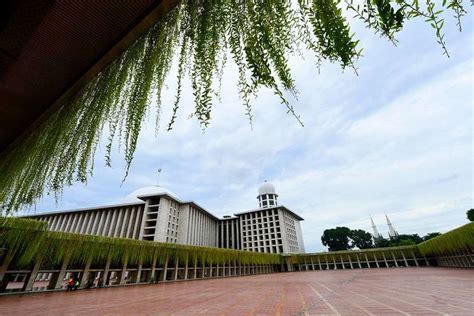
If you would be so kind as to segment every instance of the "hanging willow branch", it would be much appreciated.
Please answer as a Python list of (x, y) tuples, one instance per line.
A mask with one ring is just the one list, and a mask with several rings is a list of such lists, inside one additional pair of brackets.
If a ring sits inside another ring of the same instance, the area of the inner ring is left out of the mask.
[(159, 264), (163, 264), (164, 258), (184, 262), (188, 257), (191, 263), (196, 260), (200, 264), (220, 264), (232, 262), (240, 262), (244, 264), (280, 264), (282, 258), (277, 254), (261, 253), (238, 250), (174, 244), (118, 238), (50, 231), (46, 231), (47, 223), (29, 219), (0, 217), (0, 248), (4, 248), (15, 253), (15, 263), (20, 267), (25, 267), (32, 264), (39, 257), (47, 258), (52, 265), (59, 265), (66, 256), (71, 264), (83, 264), (91, 259), (94, 264), (105, 263), (108, 258), (113, 265), (120, 265), (127, 261), (129, 265), (135, 265), (139, 262), (146, 264), (150, 263), (153, 258), (157, 258)]
[[(63, 188), (76, 182), (86, 182), (93, 171), (95, 151), (104, 131), (108, 131), (108, 141), (105, 146), (105, 164), (111, 166), (111, 152), (115, 144), (123, 147), (126, 165), (125, 179), (134, 156), (139, 133), (150, 104), (155, 100), (158, 106), (157, 123), (161, 112), (161, 92), (176, 54), (178, 64), (178, 86), (168, 129), (172, 128), (178, 114), (184, 76), (190, 76), (195, 105), (192, 115), (204, 128), (210, 125), (213, 101), (219, 94), (217, 81), (222, 77), (222, 69), (228, 53), (238, 68), (237, 88), (251, 124), (253, 118), (251, 100), (262, 87), (271, 89), (289, 114), (303, 124), (287, 97), (297, 97), (296, 85), (290, 72), (289, 57), (305, 48), (314, 52), (319, 64), (325, 60), (355, 69), (355, 63), (360, 56), (361, 51), (342, 10), (343, 3), (338, 0), (183, 0), (177, 7), (126, 50), (73, 97), (64, 104), (42, 125), (22, 142), (2, 156), (0, 162), (0, 213), (8, 213), (33, 204), (46, 192), (51, 193), (58, 199)], [(345, 0), (346, 9), (352, 12), (370, 28), (395, 42), (395, 36), (407, 20), (418, 18), (425, 20), (435, 29), (435, 35), (445, 54), (448, 54), (442, 29), (444, 24), (443, 9), (454, 12), (457, 25), (461, 31), (460, 19), (466, 13), (460, 0), (445, 0), (439, 4), (426, 0), (421, 6), (418, 0), (364, 0), (360, 6), (351, 0)]]

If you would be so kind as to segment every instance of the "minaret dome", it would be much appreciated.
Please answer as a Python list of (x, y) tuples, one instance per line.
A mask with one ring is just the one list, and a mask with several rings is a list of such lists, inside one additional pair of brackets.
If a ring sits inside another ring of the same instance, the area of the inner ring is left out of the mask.
[(263, 184), (259, 187), (258, 192), (258, 196), (257, 198), (259, 202), (259, 207), (262, 208), (267, 208), (279, 205), (277, 203), (277, 201), (278, 195), (276, 194), (275, 187), (272, 183), (268, 182), (265, 180)]

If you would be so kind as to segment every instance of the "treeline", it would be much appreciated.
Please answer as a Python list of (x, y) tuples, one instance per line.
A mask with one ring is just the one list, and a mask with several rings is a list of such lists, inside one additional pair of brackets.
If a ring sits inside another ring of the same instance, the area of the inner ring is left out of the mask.
[(399, 246), (415, 245), (440, 235), (442, 234), (438, 232), (429, 233), (422, 237), (417, 234), (402, 234), (388, 238), (381, 237), (377, 238), (373, 238), (369, 232), (361, 229), (356, 229), (352, 230), (347, 227), (338, 227), (325, 230), (321, 238), (323, 245), (327, 246), (329, 251), (334, 251), (347, 250), (355, 248), (364, 249), (375, 248), (379, 248)]

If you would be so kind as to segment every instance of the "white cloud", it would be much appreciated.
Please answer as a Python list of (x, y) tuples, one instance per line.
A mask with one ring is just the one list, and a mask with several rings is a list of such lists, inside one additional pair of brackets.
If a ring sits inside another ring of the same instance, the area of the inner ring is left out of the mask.
[[(281, 202), (304, 217), (303, 232), (307, 251), (323, 250), (319, 237), (324, 229), (342, 225), (370, 230), (369, 215), (373, 216), (382, 232), (386, 231), (383, 214), (387, 213), (400, 233), (424, 233), (432, 231), (444, 231), (465, 222), (465, 211), (472, 206), (472, 127), (473, 45), (466, 49), (466, 42), (472, 42), (472, 33), (452, 34), (452, 58), (448, 60), (442, 55), (433, 38), (426, 39), (412, 29), (401, 34), (400, 45), (396, 48), (366, 31), (361, 34), (365, 57), (360, 61), (358, 78), (352, 71), (341, 72), (337, 65), (324, 65), (319, 76), (312, 60), (291, 59), (300, 94), (299, 100), (294, 102), (297, 111), (302, 115), (305, 127), (300, 127), (269, 90), (262, 90), (254, 105), (255, 122), (252, 131), (236, 92), (235, 67), (230, 63), (223, 80), (222, 102), (214, 105), (211, 126), (203, 132), (196, 119), (188, 119), (193, 103), (189, 85), (183, 91), (182, 106), (173, 130), (169, 133), (164, 130), (169, 118), (175, 84), (173, 80), (168, 81), (169, 90), (164, 93), (160, 134), (155, 139), (154, 118), (150, 117), (140, 139), (136, 156), (129, 177), (122, 187), (123, 164), (119, 155), (114, 155), (114, 169), (104, 168), (102, 157), (98, 157), (95, 175), (86, 187), (78, 185), (66, 190), (64, 198), (56, 207), (60, 209), (117, 202), (132, 190), (157, 182), (157, 168), (163, 168), (159, 184), (167, 186), (184, 199), (192, 199), (213, 213), (221, 216), (257, 206), (256, 189), (265, 178), (275, 183)], [(51, 200), (45, 199), (37, 209), (56, 208)]]

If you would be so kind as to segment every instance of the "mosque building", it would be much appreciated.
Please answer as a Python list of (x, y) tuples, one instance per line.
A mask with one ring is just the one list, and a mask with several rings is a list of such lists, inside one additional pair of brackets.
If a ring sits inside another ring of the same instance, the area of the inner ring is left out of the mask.
[(304, 219), (283, 205), (278, 205), (278, 197), (274, 185), (265, 181), (258, 189), (258, 208), (236, 213), (232, 216), (217, 217), (193, 201), (187, 201), (179, 199), (176, 194), (160, 186), (150, 186), (139, 189), (129, 194), (121, 204), (45, 213), (25, 217), (32, 218), (48, 222), (48, 230), (85, 234), (191, 245), (212, 247), (227, 248), (269, 253), (305, 253), (300, 222)]

